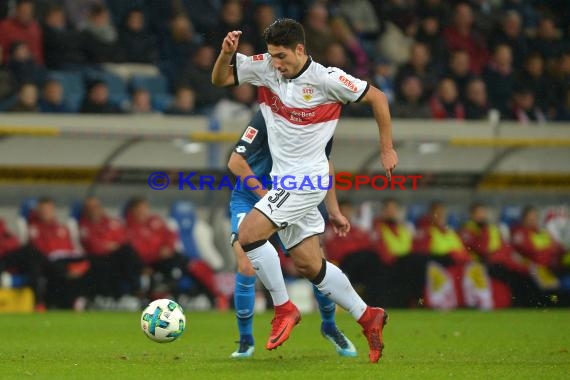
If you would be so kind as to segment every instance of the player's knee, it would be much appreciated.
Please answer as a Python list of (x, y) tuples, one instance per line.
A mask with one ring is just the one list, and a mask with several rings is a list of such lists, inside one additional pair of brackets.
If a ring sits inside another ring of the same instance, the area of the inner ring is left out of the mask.
[(305, 278), (310, 279), (314, 278), (319, 272), (320, 268), (314, 265), (313, 263), (309, 262), (297, 262), (296, 261), (295, 266), (300, 275)]

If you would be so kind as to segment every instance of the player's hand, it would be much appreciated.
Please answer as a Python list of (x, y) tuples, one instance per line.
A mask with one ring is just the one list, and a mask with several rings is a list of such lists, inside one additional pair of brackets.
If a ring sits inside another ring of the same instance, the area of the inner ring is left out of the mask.
[(385, 149), (381, 150), (381, 163), (384, 168), (386, 172), (386, 176), (388, 180), (391, 180), (392, 172), (398, 164), (398, 157), (396, 151), (392, 148), (388, 148), (390, 149)]
[(335, 214), (329, 214), (329, 221), (333, 228), (333, 230), (338, 236), (343, 237), (347, 235), (351, 228), (350, 221), (341, 213), (339, 212)]
[(241, 34), (242, 34), (242, 31), (230, 31), (232, 32), (228, 32), (222, 43), (222, 52), (223, 54), (232, 55), (236, 52)]

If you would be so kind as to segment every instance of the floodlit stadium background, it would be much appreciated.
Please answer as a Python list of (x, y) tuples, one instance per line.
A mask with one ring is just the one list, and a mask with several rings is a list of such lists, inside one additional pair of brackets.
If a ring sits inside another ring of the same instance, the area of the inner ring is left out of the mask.
[[(73, 211), (86, 196), (97, 195), (111, 215), (121, 216), (129, 198), (143, 195), (158, 214), (170, 219), (172, 206), (181, 201), (193, 202), (195, 215), (208, 226), (207, 232), (194, 237), (215, 269), (220, 286), (228, 293), (235, 264), (229, 245), (228, 191), (206, 191), (178, 190), (174, 182), (164, 191), (152, 191), (146, 179), (157, 170), (176, 177), (178, 172), (197, 172), (219, 177), (226, 173), (227, 157), (255, 109), (254, 91), (241, 93), (213, 89), (209, 82), (209, 67), (215, 58), (223, 35), (231, 29), (244, 29), (243, 52), (258, 52), (263, 46), (258, 29), (270, 15), (294, 17), (306, 23), (308, 51), (317, 61), (339, 65), (384, 90), (392, 99), (393, 119), (394, 142), (400, 161), (395, 174), (422, 175), (418, 190), (375, 191), (369, 188), (339, 193), (339, 198), (352, 201), (358, 207), (353, 223), (372, 233), (372, 221), (378, 214), (382, 199), (397, 198), (403, 206), (403, 218), (414, 224), (432, 200), (445, 202), (451, 226), (458, 229), (467, 218), (470, 203), (480, 200), (490, 206), (492, 219), (507, 229), (515, 223), (524, 205), (538, 206), (542, 227), (553, 210), (569, 218), (570, 164), (570, 53), (568, 4), (563, 1), (479, 1), (469, 10), (445, 1), (342, 1), (316, 2), (304, 1), (228, 2), (224, 7), (212, 1), (36, 1), (34, 10), (42, 24), (23, 31), (0, 20), (0, 42), (3, 64), (0, 77), (0, 216), (24, 244), (27, 240), (22, 208), (44, 195), (55, 199), (61, 223), (73, 222)], [(349, 106), (336, 131), (332, 158), (337, 170), (360, 174), (384, 173), (379, 165), (377, 128), (369, 113), (359, 107)], [(486, 84), (488, 101), (475, 112), (470, 114), (465, 83), (479, 78)], [(399, 86), (410, 77), (420, 80), (421, 105), (406, 108)], [(88, 9), (94, 18), (109, 16), (104, 28), (119, 31), (105, 43), (90, 34)], [(451, 77), (459, 91), (455, 105), (444, 106), (437, 95), (444, 79)], [(430, 52), (431, 62), (417, 72), (407, 62), (418, 41)], [(465, 76), (449, 71), (448, 63), (456, 50), (466, 50), (471, 63)], [(100, 107), (87, 104), (84, 97), (93, 87), (101, 84), (109, 90), (109, 103)], [(144, 32), (127, 31), (123, 21), (135, 6), (146, 18)], [(64, 94), (59, 109), (46, 101), (45, 83), (59, 82)], [(544, 71), (535, 82), (527, 78), (526, 58), (537, 52)], [(65, 34), (57, 35), (54, 20), (58, 3), (66, 11)], [(454, 25), (469, 24), (470, 13), (474, 19), (471, 40), (457, 38)], [(496, 46), (511, 46), (512, 63), (500, 68), (502, 57), (493, 56)], [(22, 4), (14, 0), (2, 3), (0, 19), (8, 20)], [(188, 89), (190, 106), (182, 110), (174, 100)], [(532, 92), (535, 105), (524, 111), (518, 100)], [(517, 38), (509, 38), (506, 31), (516, 18), (521, 25)], [(6, 307), (30, 309), (18, 304), (19, 295), (6, 295)], [(19, 41), (26, 41), (29, 49), (14, 59)], [(435, 36), (428, 33), (430, 19), (441, 23)], [(77, 54), (64, 54), (75, 48)]]

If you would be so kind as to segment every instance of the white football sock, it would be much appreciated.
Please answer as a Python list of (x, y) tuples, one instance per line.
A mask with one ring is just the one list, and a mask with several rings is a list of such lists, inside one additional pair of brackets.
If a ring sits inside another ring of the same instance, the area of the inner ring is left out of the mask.
[(320, 291), (346, 310), (357, 320), (362, 316), (367, 306), (360, 296), (356, 292), (346, 276), (338, 267), (327, 261), (326, 264), (326, 270), (324, 278), (320, 284), (315, 284)]
[(275, 249), (267, 240), (263, 245), (248, 252), (245, 252), (249, 259), (258, 277), (266, 288), (270, 293), (275, 306), (279, 306), (290, 300), (286, 289), (284, 280), (277, 251)]

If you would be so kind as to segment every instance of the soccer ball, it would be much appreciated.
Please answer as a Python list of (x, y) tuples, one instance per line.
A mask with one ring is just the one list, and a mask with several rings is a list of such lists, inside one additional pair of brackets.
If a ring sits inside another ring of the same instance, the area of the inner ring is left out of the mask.
[(161, 343), (172, 342), (181, 336), (185, 329), (186, 321), (182, 308), (174, 301), (167, 299), (158, 299), (149, 304), (142, 313), (141, 318), (141, 327), (146, 336), (152, 340)]

